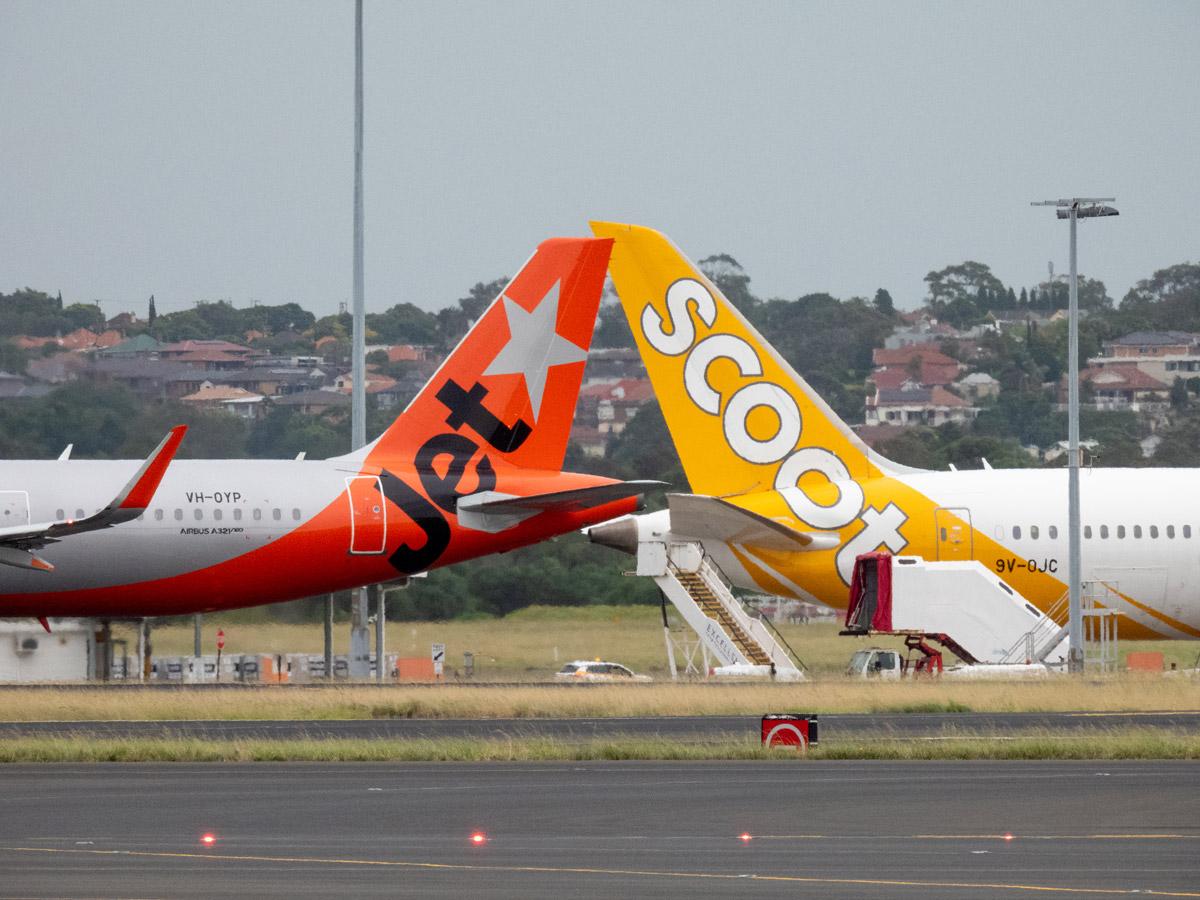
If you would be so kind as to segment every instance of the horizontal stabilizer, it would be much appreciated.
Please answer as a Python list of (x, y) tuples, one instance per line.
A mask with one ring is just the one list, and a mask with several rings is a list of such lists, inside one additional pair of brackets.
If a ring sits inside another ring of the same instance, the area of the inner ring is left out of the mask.
[(176, 426), (169, 433), (107, 506), (90, 516), (75, 520), (14, 526), (0, 529), (0, 564), (24, 568), (51, 571), (54, 567), (30, 551), (70, 535), (103, 529), (135, 519), (148, 507), (187, 430), (187, 426)]
[(468, 528), (493, 533), (507, 529), (539, 513), (555, 511), (576, 512), (641, 495), (652, 489), (664, 486), (664, 482), (649, 480), (639, 480), (613, 483), (569, 490), (521, 496), (516, 496), (487, 491), (462, 497), (457, 502), (458, 522)]
[(677, 536), (752, 546), (769, 550), (803, 552), (831, 549), (839, 545), (839, 535), (831, 532), (806, 532), (797, 530), (785, 524), (742, 508), (720, 498), (705, 495), (671, 494), (668, 498), (671, 520), (671, 533)]
[(477, 511), (510, 512), (519, 510), (536, 512), (553, 511), (577, 511), (644, 494), (649, 490), (664, 486), (665, 482), (649, 480), (619, 482), (570, 490), (522, 496), (505, 497), (489, 492), (464, 497), (459, 500), (459, 509), (468, 508)]

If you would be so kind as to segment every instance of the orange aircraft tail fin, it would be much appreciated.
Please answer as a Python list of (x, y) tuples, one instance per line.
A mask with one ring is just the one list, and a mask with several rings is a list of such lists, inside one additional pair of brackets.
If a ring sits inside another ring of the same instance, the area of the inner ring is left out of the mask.
[(521, 467), (556, 470), (561, 468), (605, 278), (612, 239), (558, 238), (544, 241), (523, 268), (494, 301), (409, 406), (377, 440), (349, 458), (364, 458), (367, 465), (382, 465), (397, 458), (412, 459), (416, 450), (457, 458), (455, 443), (482, 441), (501, 460)]

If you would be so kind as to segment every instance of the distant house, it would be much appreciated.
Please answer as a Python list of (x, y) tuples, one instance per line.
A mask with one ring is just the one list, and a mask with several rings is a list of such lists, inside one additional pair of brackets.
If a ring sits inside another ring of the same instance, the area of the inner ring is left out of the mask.
[(249, 357), (256, 352), (246, 347), (222, 340), (188, 340), (162, 347), (159, 352), (159, 358), (165, 361), (179, 362), (195, 368), (210, 371), (227, 370), (246, 367)]
[(215, 385), (206, 380), (201, 385), (197, 392), (180, 398), (181, 402), (187, 403), (198, 408), (215, 409), (224, 409), (246, 419), (255, 419), (261, 416), (262, 403), (265, 398), (261, 395), (246, 390), (242, 388), (223, 385)]
[[(1143, 404), (1161, 405), (1166, 403), (1170, 386), (1147, 374), (1138, 366), (1131, 363), (1102, 366), (1092, 366), (1079, 372), (1081, 382), (1089, 385), (1095, 398), (1096, 408), (1115, 410), (1126, 409), (1139, 410)], [(1068, 396), (1068, 382), (1065, 376), (1059, 383), (1059, 402), (1065, 404)]]
[(874, 396), (868, 397), (865, 420), (867, 426), (886, 425), (910, 426), (917, 425), (937, 426), (949, 422), (963, 423), (973, 420), (980, 410), (942, 387), (889, 390), (877, 390)]
[(26, 377), (43, 383), (58, 384), (80, 380), (85, 376), (91, 362), (85, 354), (58, 353), (48, 357), (30, 359), (26, 368)]
[(164, 346), (151, 335), (144, 333), (109, 347), (104, 348), (98, 351), (98, 356), (106, 358), (136, 358), (157, 359), (159, 353)]
[(978, 372), (965, 376), (954, 384), (960, 392), (973, 401), (986, 397), (997, 396), (1000, 390), (1000, 384), (994, 377), (982, 372)]
[(122, 341), (121, 333), (111, 330), (98, 334), (85, 328), (79, 328), (65, 336), (49, 337), (37, 337), (19, 336), (13, 340), (22, 349), (39, 349), (48, 344), (53, 343), (68, 351), (85, 352), (114, 346)]
[(606, 452), (609, 435), (592, 426), (576, 424), (570, 430), (570, 441), (578, 445), (586, 456), (597, 457), (603, 457)]
[(649, 380), (623, 380), (613, 384), (597, 383), (581, 389), (576, 407), (575, 423), (582, 426), (596, 428), (600, 434), (620, 434), (636, 416), (640, 407), (653, 398), (653, 389)]
[(98, 358), (93, 360), (87, 371), (88, 377), (94, 382), (102, 384), (116, 382), (125, 384), (133, 391), (147, 398), (160, 400), (177, 399), (197, 392), (205, 379), (205, 372), (176, 362), (165, 362), (160, 360), (139, 358)]
[(1017, 337), (1023, 337), (1027, 329), (1031, 326), (1039, 328), (1048, 325), (1059, 318), (1055, 312), (1025, 308), (1003, 310), (990, 310), (985, 318), (995, 326), (995, 330), (1004, 333), (1012, 333)]
[(957, 360), (945, 354), (936, 342), (910, 345), (895, 350), (885, 349), (874, 349), (872, 359), (876, 369), (866, 380), (880, 387), (894, 388), (907, 379), (924, 386), (947, 385), (957, 380), (965, 366)]
[(119, 333), (123, 335), (138, 321), (134, 314), (129, 312), (122, 312), (107, 321), (106, 325), (106, 329)]
[(585, 386), (602, 383), (613, 384), (626, 380), (643, 380), (647, 378), (647, 374), (638, 351), (633, 348), (609, 348), (590, 350), (584, 370), (583, 382)]
[(424, 345), (406, 345), (402, 344), (390, 346), (386, 348), (389, 362), (410, 361), (419, 361), (429, 359), (433, 354), (432, 348)]
[(935, 339), (956, 337), (959, 333), (951, 325), (941, 324), (927, 318), (920, 318), (913, 324), (908, 324), (897, 327), (890, 336), (885, 339), (884, 349), (895, 350), (911, 346), (932, 343)]
[(291, 408), (304, 415), (324, 415), (329, 416), (342, 413), (350, 408), (351, 396), (339, 391), (321, 390), (307, 390), (272, 399), (272, 404), (278, 407)]
[(1089, 366), (1096, 368), (1109, 368), (1127, 365), (1132, 365), (1145, 374), (1169, 386), (1176, 377), (1189, 378), (1200, 374), (1200, 335), (1175, 331), (1162, 332), (1136, 332), (1114, 340), (1103, 342), (1102, 356), (1090, 359)]
[[(365, 378), (365, 393), (374, 394), (397, 385), (396, 379), (375, 372), (367, 371)], [(346, 393), (351, 393), (353, 389), (353, 373), (344, 373), (336, 376), (333, 380), (332, 389)]]

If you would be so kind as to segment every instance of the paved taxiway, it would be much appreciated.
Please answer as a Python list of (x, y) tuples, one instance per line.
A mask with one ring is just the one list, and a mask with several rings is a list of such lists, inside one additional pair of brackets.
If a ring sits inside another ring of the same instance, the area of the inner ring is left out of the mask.
[[(85, 735), (106, 738), (178, 737), (223, 740), (239, 739), (296, 740), (320, 738), (354, 739), (550, 737), (565, 740), (625, 737), (661, 737), (684, 742), (758, 736), (761, 718), (750, 716), (668, 716), (658, 717), (550, 719), (400, 719), (316, 721), (224, 721), (0, 722), (0, 738)], [(1009, 736), (1036, 731), (1070, 734), (1119, 729), (1157, 729), (1200, 734), (1200, 711), (1165, 711), (1161, 712), (1097, 713), (1059, 712), (1046, 713), (822, 714), (819, 719), (822, 738), (867, 741), (915, 740), (960, 735)]]
[[(725, 763), (11, 765), (0, 782), (0, 898), (452, 897), (537, 898), (983, 897), (1090, 896), (1159, 891), (1200, 898), (1200, 762), (850, 762), (802, 761)], [(480, 847), (469, 842), (476, 828), (488, 838)], [(206, 830), (217, 836), (210, 849), (200, 843)]]

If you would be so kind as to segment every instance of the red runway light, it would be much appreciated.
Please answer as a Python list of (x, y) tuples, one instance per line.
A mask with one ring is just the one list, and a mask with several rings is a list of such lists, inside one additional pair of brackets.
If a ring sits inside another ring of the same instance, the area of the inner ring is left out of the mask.
[(753, 837), (748, 833), (744, 833), (740, 835), (740, 839), (744, 842), (749, 842)]
[(209, 845), (215, 843), (215, 837), (212, 833), (203, 834), (202, 841), (204, 844)]
[(1006, 833), (1004, 837), (1004, 840), (1009, 841), (1013, 840), (1013, 835), (1010, 833)]
[(484, 834), (480, 832), (476, 832), (471, 835), (471, 840), (474, 844), (479, 845), (483, 844), (486, 839)]

